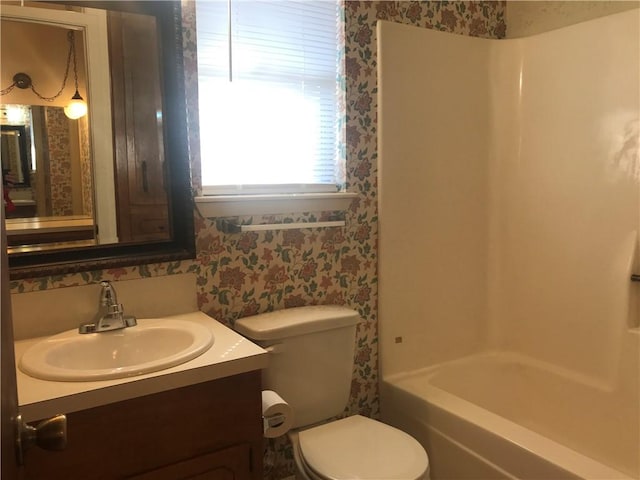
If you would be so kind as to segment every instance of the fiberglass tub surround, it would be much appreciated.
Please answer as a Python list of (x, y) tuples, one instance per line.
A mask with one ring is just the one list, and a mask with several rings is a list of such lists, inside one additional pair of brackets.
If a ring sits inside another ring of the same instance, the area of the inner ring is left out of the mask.
[[(640, 229), (640, 164), (638, 141), (640, 11), (636, 9), (531, 37), (511, 40), (484, 40), (381, 22), (378, 33), (380, 74), (380, 330), (382, 383), (382, 416), (421, 439), (431, 456), (434, 479), (485, 473), (492, 478), (557, 478), (636, 478), (640, 477), (639, 426), (639, 284), (630, 282), (631, 273), (639, 271), (638, 236)], [(528, 459), (518, 463), (506, 460), (516, 449)]]

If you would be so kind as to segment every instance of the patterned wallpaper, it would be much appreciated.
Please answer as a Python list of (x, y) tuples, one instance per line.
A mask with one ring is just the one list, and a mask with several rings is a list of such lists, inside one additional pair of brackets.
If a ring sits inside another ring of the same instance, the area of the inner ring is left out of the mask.
[[(45, 112), (48, 143), (49, 172), (51, 215), (56, 216), (79, 214), (93, 215), (92, 173), (89, 152), (89, 142), (88, 117), (84, 116), (76, 121), (70, 120), (64, 115), (64, 109), (60, 107), (44, 107)], [(80, 192), (82, 203), (79, 211), (74, 212), (73, 197), (74, 190)], [(75, 186), (72, 173), (74, 161), (79, 165), (80, 173), (79, 178), (80, 184)], [(77, 148), (73, 148), (71, 144), (76, 138), (78, 143)], [(73, 151), (77, 151), (78, 158), (74, 159)], [(71, 129), (77, 130), (73, 136)]]
[(77, 120), (78, 124), (80, 165), (80, 180), (82, 204), (82, 214), (87, 215), (93, 215), (93, 184), (92, 180), (93, 176), (92, 165), (90, 153), (90, 137), (88, 116), (86, 115)]
[[(197, 277), (198, 302), (201, 310), (229, 325), (242, 316), (293, 306), (312, 304), (342, 304), (358, 310), (363, 320), (358, 326), (351, 399), (346, 412), (378, 416), (377, 367), (377, 246), (376, 44), (375, 27), (377, 18), (475, 36), (501, 38), (505, 33), (505, 2), (345, 1), (345, 37), (347, 163), (346, 168), (347, 190), (358, 194), (346, 216), (346, 227), (342, 229), (308, 229), (267, 232), (250, 232), (228, 235), (218, 230), (214, 220), (196, 216), (196, 234), (197, 256), (195, 260), (80, 273), (72, 275), (25, 280), (11, 283), (13, 292), (86, 284), (103, 280), (129, 279), (194, 271)], [(197, 101), (197, 73), (194, 5), (191, 1), (183, 1), (185, 64), (188, 98), (189, 145), (193, 171), (194, 187), (200, 188), (199, 167), (200, 163)], [(268, 442), (265, 460), (266, 478), (279, 479), (293, 473), (292, 452), (285, 438)], [(290, 213), (277, 220), (308, 220), (313, 214)]]
[(45, 108), (48, 144), (51, 206), (51, 215), (56, 216), (69, 215), (73, 214), (72, 198), (71, 155), (70, 145), (69, 120), (64, 114), (63, 108)]

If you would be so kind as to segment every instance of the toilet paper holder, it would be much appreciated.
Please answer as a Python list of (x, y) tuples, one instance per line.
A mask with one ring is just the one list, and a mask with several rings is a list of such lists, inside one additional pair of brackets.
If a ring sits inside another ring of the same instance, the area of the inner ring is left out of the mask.
[(281, 436), (287, 433), (293, 425), (293, 412), (291, 406), (275, 392), (270, 390), (262, 391), (262, 411), (263, 435), (267, 438), (273, 438)]
[(262, 417), (263, 421), (263, 428), (265, 431), (269, 428), (275, 428), (280, 426), (284, 423), (286, 419), (285, 415), (281, 414), (273, 414), (275, 415), (264, 416)]

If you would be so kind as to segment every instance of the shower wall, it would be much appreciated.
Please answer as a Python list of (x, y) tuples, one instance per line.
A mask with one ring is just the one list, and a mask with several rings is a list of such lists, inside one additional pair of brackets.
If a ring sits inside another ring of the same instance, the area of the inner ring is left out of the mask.
[(491, 81), (490, 62), (494, 40), (486, 40), (379, 21), (378, 26), (379, 145), (379, 211), (380, 215), (379, 286), (384, 295), (379, 299), (381, 368), (383, 375), (411, 369), (471, 353), (482, 347), (487, 328), (488, 176), (487, 164), (490, 150), (490, 100), (487, 95)]
[(380, 342), (382, 375), (409, 370), (486, 349), (515, 350), (537, 359), (600, 380), (611, 379), (625, 354), (633, 365), (633, 352), (637, 352), (637, 305), (637, 286), (628, 282), (637, 242), (639, 216), (638, 157), (639, 18), (637, 9), (530, 37), (511, 40), (462, 39), (452, 35), (386, 23), (379, 25), (380, 183)]
[[(511, 83), (509, 102), (495, 102), (494, 129), (495, 143), (501, 146), (489, 163), (492, 223), (490, 248), (492, 325), (493, 346), (519, 351), (541, 360), (598, 378), (609, 379), (620, 355), (621, 339), (629, 322), (627, 311), (633, 286), (629, 280), (630, 264), (637, 244), (638, 216), (638, 123), (639, 57), (638, 10), (634, 10), (531, 37), (507, 42), (500, 54), (510, 59), (511, 73), (496, 76)], [(493, 97), (498, 98), (503, 86), (497, 85)], [(506, 127), (517, 130), (503, 136)]]

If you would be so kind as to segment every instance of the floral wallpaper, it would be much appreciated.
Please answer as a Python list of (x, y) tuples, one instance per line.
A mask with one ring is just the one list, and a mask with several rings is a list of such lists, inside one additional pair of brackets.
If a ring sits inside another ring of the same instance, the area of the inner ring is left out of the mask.
[[(347, 212), (345, 228), (291, 230), (226, 234), (217, 228), (215, 219), (202, 218), (196, 211), (196, 235), (197, 257), (191, 261), (147, 265), (12, 282), (12, 292), (18, 292), (92, 283), (103, 279), (118, 280), (190, 272), (197, 275), (198, 304), (201, 310), (230, 326), (240, 317), (276, 309), (309, 304), (341, 304), (356, 309), (362, 317), (358, 330), (350, 401), (345, 413), (360, 413), (374, 417), (378, 415), (377, 330), (377, 237), (376, 50), (375, 27), (377, 18), (475, 36), (501, 38), (505, 33), (505, 2), (373, 1), (348, 1), (343, 1), (345, 9), (344, 25), (346, 98), (344, 108), (346, 116), (346, 190), (359, 193)], [(199, 167), (200, 163), (197, 91), (197, 71), (194, 3), (183, 0), (183, 35), (188, 102), (189, 143), (194, 188), (200, 189)], [(291, 475), (294, 470), (291, 448), (285, 437), (267, 442), (265, 458), (265, 478), (277, 480)], [(307, 221), (315, 217), (322, 218), (331, 212), (317, 214), (293, 212), (267, 220)]]
[(78, 124), (79, 142), (80, 168), (81, 195), (82, 201), (82, 214), (87, 215), (93, 215), (93, 172), (90, 151), (90, 136), (88, 120), (88, 116), (86, 115), (77, 120)]
[(62, 108), (45, 108), (48, 148), (49, 165), (50, 187), (51, 215), (56, 216), (70, 215), (73, 213), (72, 200), (71, 158), (70, 143), (69, 122)]
[[(78, 213), (93, 215), (92, 172), (89, 151), (89, 133), (87, 115), (75, 121), (67, 118), (62, 107), (44, 107), (48, 144), (48, 159), (49, 171), (50, 197), (51, 211), (48, 215), (57, 216), (71, 215)], [(74, 212), (73, 200), (74, 182), (72, 174), (72, 163), (79, 165), (80, 173), (79, 177), (80, 185), (75, 186), (81, 193), (81, 211)], [(77, 158), (74, 158), (72, 142), (77, 141)]]

